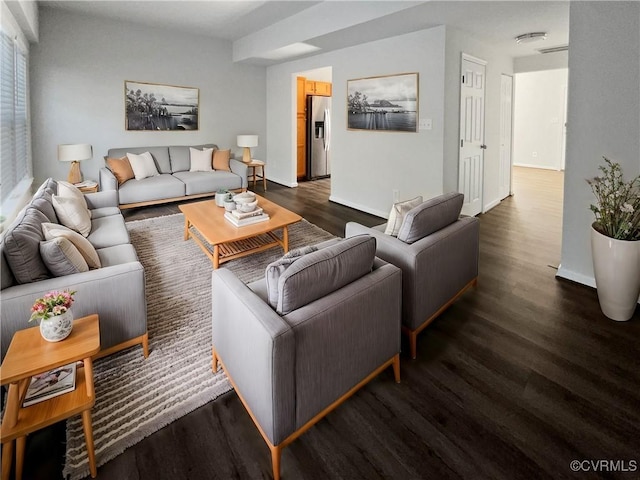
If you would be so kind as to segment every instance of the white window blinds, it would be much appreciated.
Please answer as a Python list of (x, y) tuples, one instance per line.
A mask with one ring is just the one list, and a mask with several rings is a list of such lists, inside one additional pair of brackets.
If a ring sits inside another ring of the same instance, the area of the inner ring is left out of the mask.
[(14, 38), (3, 31), (0, 34), (1, 39), (0, 48), (1, 71), (0, 94), (0, 202), (4, 203), (18, 184), (29, 175), (29, 140), (27, 96), (28, 92), (27, 65), (27, 57), (20, 49)]

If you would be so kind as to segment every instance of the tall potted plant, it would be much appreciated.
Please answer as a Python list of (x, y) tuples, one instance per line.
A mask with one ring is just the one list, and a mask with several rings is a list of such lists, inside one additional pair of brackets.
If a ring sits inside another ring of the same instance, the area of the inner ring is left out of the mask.
[(603, 174), (587, 181), (596, 197), (596, 204), (589, 206), (596, 217), (591, 229), (591, 241), (593, 264), (599, 302), (603, 313), (612, 320), (623, 321), (629, 320), (633, 316), (640, 294), (640, 175), (628, 182), (624, 182), (622, 170), (619, 164), (603, 157), (605, 164), (598, 167)]

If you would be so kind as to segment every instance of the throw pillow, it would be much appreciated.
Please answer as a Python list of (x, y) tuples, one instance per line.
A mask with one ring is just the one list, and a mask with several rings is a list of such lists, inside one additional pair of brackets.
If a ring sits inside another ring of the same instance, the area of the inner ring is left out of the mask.
[(464, 201), (464, 195), (457, 192), (451, 192), (426, 201), (406, 214), (398, 233), (397, 238), (406, 243), (413, 243), (457, 221)]
[(213, 169), (216, 170), (230, 171), (230, 149), (226, 150), (215, 150), (213, 153)]
[(159, 175), (159, 174), (152, 156), (148, 151), (141, 154), (135, 154), (127, 152), (126, 155), (129, 161), (136, 180), (140, 180), (146, 178)]
[(51, 275), (41, 257), (39, 250), (39, 242), (45, 239), (40, 226), (48, 221), (47, 217), (40, 211), (34, 208), (26, 208), (7, 230), (2, 240), (3, 245), (2, 249), (6, 260), (16, 281), (20, 284), (31, 283), (50, 278)]
[(66, 238), (60, 237), (50, 240), (40, 242), (40, 253), (45, 264), (51, 273), (56, 277), (89, 271), (87, 263), (76, 247)]
[(117, 179), (119, 186), (131, 179), (135, 178), (135, 175), (133, 171), (130, 162), (126, 156), (121, 158), (107, 158), (106, 161), (108, 167)]
[(212, 162), (213, 148), (204, 148), (203, 150), (199, 150), (191, 147), (189, 148), (190, 156), (190, 172), (205, 171), (213, 171)]
[(86, 208), (88, 208), (84, 194), (74, 185), (68, 182), (64, 181), (59, 181), (58, 184), (57, 195), (60, 197), (71, 198), (75, 199), (82, 205)]
[(53, 195), (52, 202), (57, 216), (60, 222), (67, 227), (78, 232), (86, 237), (90, 234), (92, 226), (90, 214), (85, 201), (84, 206), (81, 201), (75, 198), (70, 198)]
[(409, 211), (422, 203), (422, 197), (418, 196), (410, 200), (396, 203), (392, 206), (386, 228), (384, 233), (393, 236), (397, 236), (405, 216)]
[(41, 227), (46, 240), (50, 240), (56, 238), (65, 238), (71, 242), (78, 250), (87, 263), (89, 268), (101, 268), (101, 263), (98, 255), (92, 244), (85, 238), (76, 232), (62, 225), (51, 223), (43, 223)]
[(282, 258), (273, 262), (266, 267), (265, 276), (266, 281), (269, 305), (273, 308), (277, 308), (278, 296), (278, 282), (280, 277), (291, 264), (306, 254), (316, 251), (319, 249), (315, 246), (305, 246), (297, 249), (291, 250), (285, 254)]

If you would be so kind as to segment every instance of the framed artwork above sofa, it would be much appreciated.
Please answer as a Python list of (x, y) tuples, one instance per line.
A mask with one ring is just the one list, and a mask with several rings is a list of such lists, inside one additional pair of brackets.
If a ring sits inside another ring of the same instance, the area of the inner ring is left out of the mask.
[(156, 131), (179, 130), (199, 130), (199, 88), (168, 85), (124, 80), (125, 106), (125, 130), (130, 131)]

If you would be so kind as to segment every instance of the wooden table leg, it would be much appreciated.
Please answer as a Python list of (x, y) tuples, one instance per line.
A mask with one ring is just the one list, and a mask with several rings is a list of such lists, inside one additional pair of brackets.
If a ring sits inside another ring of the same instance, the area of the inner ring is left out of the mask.
[(23, 471), (24, 460), (24, 456), (26, 443), (26, 436), (16, 438), (16, 467), (15, 476), (16, 480), (21, 480)]
[(265, 167), (263, 164), (262, 169), (263, 187), (264, 191), (268, 190), (267, 189), (266, 175), (265, 171)]
[(285, 226), (284, 225), (283, 230), (283, 245), (284, 253), (287, 253), (289, 250), (288, 228), (289, 227)]
[(188, 240), (189, 238), (189, 229), (190, 223), (187, 217), (185, 215), (185, 225), (184, 236), (184, 240)]
[(94, 478), (97, 476), (97, 471), (94, 448), (93, 437), (92, 432), (91, 415), (90, 410), (84, 410), (82, 413), (83, 428), (85, 436), (86, 445), (88, 454), (91, 477)]
[(10, 476), (11, 469), (13, 457), (13, 452), (14, 442), (10, 441), (2, 444), (2, 480), (8, 480)]
[(87, 394), (91, 399), (95, 396), (94, 389), (94, 385), (92, 364), (92, 360), (90, 357), (83, 360), (84, 366), (85, 379)]
[(217, 245), (213, 245), (213, 266), (214, 270), (219, 268), (219, 245), (215, 244)]

